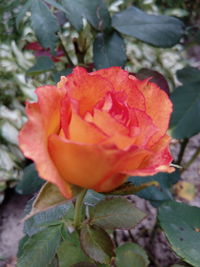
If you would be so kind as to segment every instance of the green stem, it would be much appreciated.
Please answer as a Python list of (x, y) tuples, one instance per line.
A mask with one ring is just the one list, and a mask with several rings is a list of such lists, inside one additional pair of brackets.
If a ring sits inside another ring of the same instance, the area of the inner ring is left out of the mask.
[(64, 44), (63, 37), (62, 38), (61, 34), (59, 34), (59, 38), (60, 40), (61, 46), (67, 59), (69, 64), (73, 67), (74, 67), (74, 65), (66, 49)]
[(81, 223), (82, 212), (83, 200), (87, 191), (87, 189), (83, 189), (79, 194), (76, 199), (75, 207), (74, 222), (74, 226), (77, 230), (78, 229)]
[(186, 138), (181, 142), (180, 146), (181, 145), (178, 157), (176, 164), (180, 165), (182, 161), (185, 150), (187, 145), (189, 141), (189, 140), (190, 139)]
[(192, 156), (190, 160), (184, 165), (182, 172), (186, 170), (195, 160), (200, 154), (200, 147), (199, 147)]

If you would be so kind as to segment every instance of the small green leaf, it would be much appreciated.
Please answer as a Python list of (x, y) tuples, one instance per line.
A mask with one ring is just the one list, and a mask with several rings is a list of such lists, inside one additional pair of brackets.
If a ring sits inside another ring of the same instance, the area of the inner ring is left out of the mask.
[(101, 263), (110, 263), (111, 259), (115, 254), (114, 253), (114, 246), (108, 234), (101, 228), (95, 225), (91, 226), (87, 224), (86, 224), (82, 226), (80, 235), (81, 243), (83, 249), (87, 255), (95, 261)]
[(106, 68), (113, 66), (124, 66), (126, 59), (125, 47), (124, 42), (122, 38), (118, 33), (114, 31), (113, 33), (100, 33), (97, 35), (95, 40), (93, 49), (94, 59), (95, 68), (97, 69)]
[(67, 201), (65, 197), (60, 193), (60, 191), (57, 186), (48, 182), (46, 182), (42, 187), (35, 200), (33, 203), (32, 208), (31, 214), (29, 215), (34, 215), (35, 213), (40, 212), (47, 209), (51, 207), (62, 203)]
[(136, 38), (140, 40), (159, 47), (171, 47), (177, 43), (178, 43), (184, 32), (184, 24), (178, 19), (174, 17), (167, 16), (161, 15), (152, 15), (145, 12), (137, 8), (132, 6), (121, 12), (113, 16), (112, 23), (113, 27), (120, 32), (131, 36)]
[(92, 224), (96, 224), (106, 229), (125, 228), (131, 228), (133, 227), (141, 221), (141, 220), (147, 215), (135, 207), (134, 206), (131, 202), (124, 198), (113, 198), (111, 199), (107, 199), (103, 200), (96, 205), (91, 215), (91, 218), (90, 223)]
[(47, 56), (39, 56), (41, 57), (36, 57), (36, 61), (35, 65), (31, 67), (31, 68), (27, 70), (27, 74), (32, 75), (37, 74), (48, 71), (53, 70), (55, 67), (55, 65), (53, 61)]
[(111, 195), (128, 195), (135, 194), (146, 188), (150, 187), (151, 186), (159, 186), (159, 183), (156, 181), (149, 181), (151, 182), (143, 183), (140, 185), (134, 185), (133, 183), (127, 182), (122, 185), (113, 191), (112, 191), (106, 194)]
[(23, 250), (26, 243), (29, 239), (29, 237), (30, 236), (26, 235), (19, 241), (17, 254), (17, 258), (20, 258), (23, 253)]
[(30, 199), (28, 200), (26, 204), (24, 209), (23, 216), (27, 216), (31, 211), (32, 210), (32, 206), (36, 197), (36, 195), (34, 196)]
[(59, 267), (70, 267), (74, 264), (82, 261), (86, 261), (89, 260), (81, 248), (78, 234), (75, 232), (74, 232), (69, 235), (69, 239), (62, 242), (61, 245), (58, 250), (57, 253), (59, 261)]
[(17, 264), (17, 267), (36, 267), (40, 266), (44, 267), (48, 265), (52, 260), (61, 241), (60, 226), (56, 226), (58, 227), (50, 227), (41, 232), (37, 233), (27, 240), (23, 248), (23, 252), (20, 257)]
[(67, 0), (62, 0), (62, 4), (66, 11), (66, 15), (69, 20), (78, 32), (79, 31), (83, 28), (82, 17), (85, 17), (95, 29), (102, 31), (102, 30), (109, 29), (111, 25), (111, 21), (109, 13), (103, 0), (79, 0), (75, 1)]
[(116, 249), (116, 266), (119, 267), (130, 267), (130, 263), (131, 265), (131, 267), (147, 267), (149, 263), (149, 261), (146, 253), (144, 249), (137, 244), (135, 243), (126, 243)]
[(67, 221), (68, 220), (73, 219), (73, 214), (74, 208), (72, 202), (68, 202), (61, 205), (56, 206), (45, 211), (37, 213), (26, 220), (24, 224), (24, 231), (27, 235), (31, 236), (43, 230), (49, 226), (50, 225), (62, 224), (61, 223), (61, 219), (65, 218), (66, 223)]
[(180, 139), (185, 138), (189, 138), (196, 134), (200, 132), (200, 81), (198, 82), (192, 82), (176, 88), (172, 94), (171, 97), (172, 103), (173, 101), (174, 110), (172, 114), (170, 125), (170, 134), (175, 138)]
[(107, 8), (103, 0), (78, 0), (78, 3), (80, 3), (82, 10), (81, 8), (84, 17), (90, 22), (92, 26), (98, 30), (102, 31), (110, 28), (111, 26), (111, 19)]
[(189, 206), (183, 203), (180, 203), (172, 201), (162, 205), (159, 209), (158, 218), (163, 229), (171, 245), (173, 250), (188, 263), (195, 267), (199, 267), (200, 259), (200, 255), (199, 251), (200, 245), (200, 208), (192, 206)]
[(140, 197), (149, 200), (153, 206), (157, 206), (161, 205), (163, 202), (174, 199), (171, 192), (171, 188), (173, 184), (177, 183), (180, 178), (180, 174), (179, 171), (177, 171), (170, 174), (166, 173), (159, 173), (153, 176), (139, 177), (130, 177), (128, 181), (133, 183), (133, 184), (137, 186), (139, 185), (141, 186), (147, 182), (155, 181), (159, 183), (159, 186), (152, 186), (144, 189), (136, 194)]
[(22, 179), (17, 185), (16, 189), (17, 193), (22, 194), (32, 194), (38, 192), (38, 191), (44, 183), (44, 179), (43, 181), (38, 175), (38, 173), (35, 167), (35, 164), (33, 163), (29, 165), (24, 169), (24, 173)]
[(61, 11), (66, 12), (66, 11), (63, 7), (63, 6), (59, 4), (59, 3), (54, 0), (44, 0), (45, 2), (54, 7)]
[(95, 206), (98, 202), (104, 199), (105, 199), (105, 195), (98, 193), (92, 190), (88, 190), (84, 199), (85, 206), (86, 205), (91, 206)]
[(65, 13), (67, 18), (77, 31), (81, 31), (81, 30), (83, 27), (82, 16), (82, 12), (80, 12), (80, 10), (82, 11), (82, 8), (80, 2), (76, 0), (77, 1), (67, 0), (63, 0), (61, 1), (62, 5), (66, 11)]
[(51, 12), (50, 10), (45, 3), (39, 0), (34, 0), (32, 5), (31, 8), (31, 23), (34, 30), (38, 39), (42, 46), (46, 48), (50, 48), (52, 51), (54, 50), (56, 45), (57, 37), (55, 33), (59, 30), (59, 27), (56, 18)]
[(170, 93), (169, 86), (167, 81), (163, 75), (157, 71), (151, 69), (145, 68), (141, 68), (135, 75), (138, 79), (143, 80), (147, 78), (151, 78), (150, 81), (156, 84), (164, 91), (169, 95)]
[(196, 82), (200, 82), (200, 70), (196, 68), (188, 66), (182, 69), (177, 71), (177, 77), (180, 82), (184, 84), (187, 83)]

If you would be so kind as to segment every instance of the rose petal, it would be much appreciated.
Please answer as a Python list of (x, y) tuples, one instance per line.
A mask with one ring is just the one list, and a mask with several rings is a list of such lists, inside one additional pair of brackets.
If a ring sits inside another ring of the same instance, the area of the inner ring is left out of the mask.
[(114, 135), (109, 138), (106, 139), (102, 144), (112, 145), (112, 144), (116, 146), (118, 148), (122, 150), (126, 150), (131, 146), (133, 145), (134, 139), (131, 137), (127, 136), (117, 133), (114, 134)]
[(134, 81), (129, 78), (129, 72), (125, 71), (119, 67), (110, 67), (110, 68), (98, 70), (98, 71), (91, 73), (91, 75), (96, 75), (96, 74), (100, 75), (108, 80), (112, 83), (114, 90), (119, 91), (123, 91), (127, 94), (128, 98), (127, 102), (131, 108), (135, 108), (143, 110), (145, 110), (145, 100), (143, 95), (135, 83)]
[(138, 122), (138, 127), (140, 131), (140, 132), (134, 139), (134, 144), (138, 146), (146, 146), (147, 143), (150, 144), (150, 142), (154, 137), (155, 135), (159, 130), (154, 124), (152, 120), (146, 113), (146, 112), (136, 109), (132, 109), (132, 113), (133, 111), (135, 115)]
[(69, 134), (69, 138), (71, 141), (78, 142), (85, 144), (96, 144), (104, 140), (105, 140), (106, 136), (103, 132), (94, 125), (85, 121), (77, 114), (73, 112), (72, 115), (72, 117), (68, 128)]
[(75, 184), (81, 186), (85, 188), (94, 188), (102, 180), (115, 170), (115, 166), (119, 161), (122, 154), (116, 149), (109, 149), (99, 145), (84, 145), (78, 144), (62, 138), (56, 135), (52, 135), (49, 139), (49, 152), (53, 161), (55, 164), (60, 174), (67, 182)]
[(133, 145), (131, 148), (122, 154), (121, 155), (120, 160), (117, 162), (115, 170), (111, 170), (113, 171), (108, 175), (101, 179), (99, 183), (94, 187), (94, 190), (99, 191), (109, 191), (114, 189), (121, 185), (127, 178), (130, 172), (130, 170), (137, 170), (137, 169), (146, 157), (147, 157), (152, 154), (151, 152), (147, 151), (144, 149), (139, 148)]
[(60, 89), (55, 86), (45, 86), (37, 88), (36, 93), (38, 96), (38, 103), (40, 110), (40, 112), (46, 133), (47, 136), (58, 131), (60, 128), (60, 109), (61, 101), (65, 94), (67, 93), (61, 87)]
[(71, 198), (72, 196), (71, 190), (68, 184), (59, 174), (56, 168), (49, 155), (47, 147), (47, 141), (48, 135), (55, 131), (59, 130), (60, 121), (59, 117), (59, 113), (60, 101), (63, 94), (55, 87), (48, 86), (37, 89), (38, 99), (38, 103), (28, 103), (26, 107), (26, 112), (28, 116), (29, 120), (24, 126), (19, 135), (19, 140), (20, 146), (25, 156), (31, 159), (36, 163), (36, 167), (39, 173), (40, 177), (44, 179), (57, 185), (62, 193), (66, 198)]
[(166, 135), (156, 144), (153, 148), (152, 146), (152, 150), (148, 150), (144, 151), (144, 157), (142, 156), (142, 152), (140, 158), (136, 157), (136, 159), (139, 163), (137, 167), (136, 166), (134, 160), (134, 158), (128, 158), (127, 163), (123, 165), (123, 161), (121, 165), (125, 167), (122, 172), (131, 175), (138, 176), (142, 176), (153, 175), (161, 171), (167, 172), (171, 173), (170, 172), (174, 171), (174, 168), (170, 167), (169, 166), (172, 161), (172, 157), (169, 151), (169, 147), (170, 137)]
[(145, 97), (146, 111), (148, 115), (152, 118), (155, 125), (161, 130), (159, 134), (159, 136), (160, 136), (164, 135), (167, 130), (168, 129), (170, 116), (172, 112), (172, 104), (167, 94), (162, 90), (155, 84), (151, 82), (149, 82), (147, 78), (146, 80), (142, 81), (138, 81), (138, 89), (143, 93)]
[(125, 174), (120, 173), (116, 173), (111, 175), (110, 174), (103, 180), (97, 185), (92, 188), (94, 190), (98, 192), (108, 192), (113, 190), (121, 185), (127, 180), (128, 176)]
[(108, 113), (106, 111), (102, 111), (97, 109), (95, 109), (92, 116), (88, 117), (87, 115), (86, 119), (93, 123), (103, 132), (108, 136), (110, 137), (115, 135), (117, 133), (127, 136), (128, 136), (129, 132), (129, 129), (124, 126), (124, 125), (120, 123)]
[(150, 151), (143, 148), (139, 148), (134, 146), (129, 149), (129, 150), (124, 156), (119, 165), (119, 171), (122, 173), (130, 174), (139, 168), (142, 163), (147, 158), (151, 157), (152, 154), (154, 154)]
[(92, 111), (93, 108), (97, 103), (99, 101), (103, 98), (106, 92), (110, 90), (113, 90), (111, 83), (99, 75), (91, 75), (86, 72), (86, 70), (80, 67), (76, 67), (73, 71), (73, 73), (68, 76), (68, 79), (66, 83), (66, 87), (68, 92), (69, 97), (74, 99), (78, 101), (77, 102), (79, 107), (78, 113), (79, 112), (81, 116), (84, 116), (86, 112), (91, 111)]

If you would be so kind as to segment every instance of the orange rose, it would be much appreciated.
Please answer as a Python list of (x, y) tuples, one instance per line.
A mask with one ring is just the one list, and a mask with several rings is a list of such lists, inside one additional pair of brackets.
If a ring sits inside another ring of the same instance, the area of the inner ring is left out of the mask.
[(70, 184), (74, 184), (85, 188), (89, 188), (99, 192), (111, 191), (121, 185), (129, 175), (141, 176), (152, 175), (158, 172), (170, 172), (174, 170), (169, 165), (172, 160), (169, 150), (170, 137), (166, 133), (172, 108), (172, 104), (166, 93), (148, 79), (141, 81), (119, 67), (113, 67), (89, 73), (81, 67), (76, 67), (71, 75), (65, 77), (61, 77), (61, 81), (55, 86), (50, 85), (38, 88), (36, 92), (38, 96), (38, 103), (27, 103), (26, 110), (29, 119), (20, 132), (20, 146), (25, 156), (33, 160), (41, 177), (46, 180), (57, 185), (62, 193), (67, 199), (72, 197)]

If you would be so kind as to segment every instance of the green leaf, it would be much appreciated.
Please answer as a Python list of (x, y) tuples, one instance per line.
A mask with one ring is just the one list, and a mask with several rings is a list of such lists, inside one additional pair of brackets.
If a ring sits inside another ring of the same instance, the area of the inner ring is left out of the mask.
[(83, 29), (82, 14), (82, 8), (79, 2), (79, 1), (66, 0), (62, 0), (61, 2), (63, 7), (64, 7), (67, 18), (73, 26), (77, 31), (81, 31), (82, 27)]
[(172, 100), (174, 106), (174, 110), (172, 114), (170, 125), (170, 134), (175, 138), (180, 139), (185, 138), (189, 138), (194, 135), (200, 132), (200, 81), (198, 82), (194, 82), (186, 84), (175, 89), (171, 96), (171, 100)]
[(200, 208), (189, 206), (183, 203), (173, 202), (172, 201), (163, 205), (159, 208), (159, 212), (158, 217), (161, 225), (171, 245), (173, 250), (188, 263), (195, 267), (199, 267), (200, 259), (200, 255), (199, 251), (200, 245)]
[(20, 258), (22, 256), (24, 247), (26, 243), (29, 239), (29, 237), (30, 236), (26, 235), (19, 241), (17, 255), (17, 258)]
[(43, 230), (49, 226), (50, 225), (62, 224), (62, 219), (65, 218), (66, 223), (67, 221), (68, 220), (73, 219), (73, 214), (74, 208), (72, 203), (71, 202), (67, 202), (67, 203), (54, 207), (42, 212), (40, 212), (33, 216), (27, 219), (24, 224), (24, 231), (27, 235), (31, 236)]
[(148, 14), (137, 8), (132, 6), (121, 12), (113, 16), (112, 23), (113, 27), (121, 33), (129, 35), (152, 45), (160, 47), (171, 47), (177, 43), (178, 43), (184, 32), (184, 24), (179, 20), (173, 17), (160, 15), (154, 15)]
[(63, 7), (62, 5), (61, 5), (57, 2), (53, 0), (44, 0), (45, 2), (54, 7), (61, 11), (66, 12), (66, 11)]
[(122, 38), (118, 33), (114, 31), (113, 33), (99, 33), (96, 37), (93, 48), (94, 62), (95, 67), (96, 69), (107, 68), (113, 66), (124, 66), (126, 59), (125, 47), (124, 42)]
[(157, 71), (150, 69), (146, 68), (142, 68), (143, 69), (139, 69), (141, 70), (134, 75), (138, 78), (138, 79), (143, 80), (151, 77), (150, 81), (156, 84), (164, 91), (169, 95), (170, 93), (169, 86), (167, 81), (163, 75)]
[(22, 194), (32, 194), (38, 192), (38, 191), (44, 183), (44, 179), (43, 181), (38, 175), (38, 173), (35, 167), (35, 164), (33, 163), (25, 167), (22, 179), (17, 185), (16, 189), (17, 193)]
[(135, 207), (134, 206), (131, 202), (124, 198), (113, 198), (111, 199), (107, 199), (103, 200), (97, 204), (92, 212), (91, 217), (90, 223), (92, 224), (96, 224), (106, 229), (125, 228), (131, 228), (133, 227), (141, 221), (141, 220), (147, 215)]
[(149, 181), (151, 182), (143, 183), (140, 185), (136, 185), (130, 182), (126, 182), (116, 189), (112, 191), (107, 193), (109, 195), (126, 195), (135, 194), (146, 188), (150, 187), (151, 186), (159, 186), (159, 183), (156, 181)]
[(135, 243), (126, 243), (116, 249), (116, 266), (119, 267), (130, 267), (130, 263), (131, 263), (131, 267), (147, 267), (149, 263), (149, 261), (146, 253), (144, 249), (137, 244)]
[(34, 0), (27, 0), (25, 4), (20, 6), (20, 10), (18, 14), (17, 13), (16, 22), (16, 26), (19, 31), (19, 27), (20, 23), (24, 17), (27, 11), (29, 11), (32, 5), (32, 1)]
[(200, 70), (196, 68), (188, 66), (182, 69), (177, 71), (177, 77), (180, 82), (184, 84), (187, 83), (196, 82), (200, 82)]
[(48, 265), (52, 260), (61, 241), (60, 226), (56, 226), (58, 227), (50, 227), (47, 229), (34, 235), (29, 239), (26, 242), (23, 249), (23, 252), (17, 263), (17, 267), (36, 267), (40, 266), (44, 267)]
[(111, 19), (107, 8), (103, 0), (78, 0), (78, 3), (80, 3), (82, 9), (81, 10), (83, 14), (83, 15), (91, 24), (95, 29), (102, 31), (110, 28), (111, 26)]
[(55, 65), (53, 61), (47, 56), (38, 56), (40, 57), (36, 57), (36, 61), (35, 65), (31, 67), (31, 68), (27, 70), (27, 74), (32, 75), (37, 74), (48, 71), (53, 70), (55, 67)]
[(105, 199), (105, 195), (98, 193), (92, 190), (88, 190), (84, 199), (85, 206), (86, 205), (91, 206), (95, 206), (98, 202), (104, 199)]
[(153, 206), (158, 206), (162, 204), (163, 202), (174, 199), (173, 198), (170, 188), (171, 190), (172, 185), (176, 183), (180, 179), (180, 175), (179, 171), (177, 171), (170, 174), (166, 173), (159, 173), (153, 176), (139, 177), (130, 177), (128, 181), (132, 182), (135, 185), (141, 185), (144, 183), (154, 181), (158, 182), (160, 184), (159, 188), (158, 186), (152, 186), (144, 189), (136, 194), (140, 197), (149, 200)]
[(86, 254), (91, 258), (97, 262), (102, 263), (110, 263), (111, 259), (115, 254), (114, 253), (114, 246), (108, 234), (101, 228), (95, 225), (91, 226), (87, 224), (86, 224), (82, 226), (81, 231), (80, 237), (81, 241), (81, 245)]
[(79, 237), (77, 233), (75, 232), (73, 232), (73, 233), (69, 235), (69, 239), (62, 242), (61, 245), (58, 250), (57, 253), (59, 261), (59, 267), (70, 267), (74, 264), (82, 261), (86, 261), (89, 260), (81, 248), (80, 243)]
[(28, 200), (26, 204), (23, 212), (23, 216), (27, 216), (31, 211), (32, 210), (32, 206), (36, 197), (36, 195), (34, 196), (30, 199)]
[(31, 8), (31, 23), (34, 30), (38, 39), (42, 46), (46, 48), (50, 48), (52, 51), (54, 50), (56, 45), (57, 37), (55, 34), (59, 29), (59, 27), (56, 18), (51, 12), (47, 6), (46, 4), (39, 0), (34, 0), (34, 1)]
[(48, 182), (46, 182), (42, 187), (35, 200), (33, 203), (32, 210), (30, 215), (32, 215), (36, 213), (47, 209), (51, 207), (62, 203), (67, 201), (65, 197), (61, 194), (59, 188), (55, 185)]
[(83, 28), (82, 17), (85, 17), (95, 29), (102, 31), (102, 30), (109, 29), (111, 25), (111, 21), (109, 13), (105, 5), (103, 0), (79, 0), (75, 1), (67, 0), (62, 0), (62, 4), (66, 11), (67, 17), (73, 26), (79, 31)]

